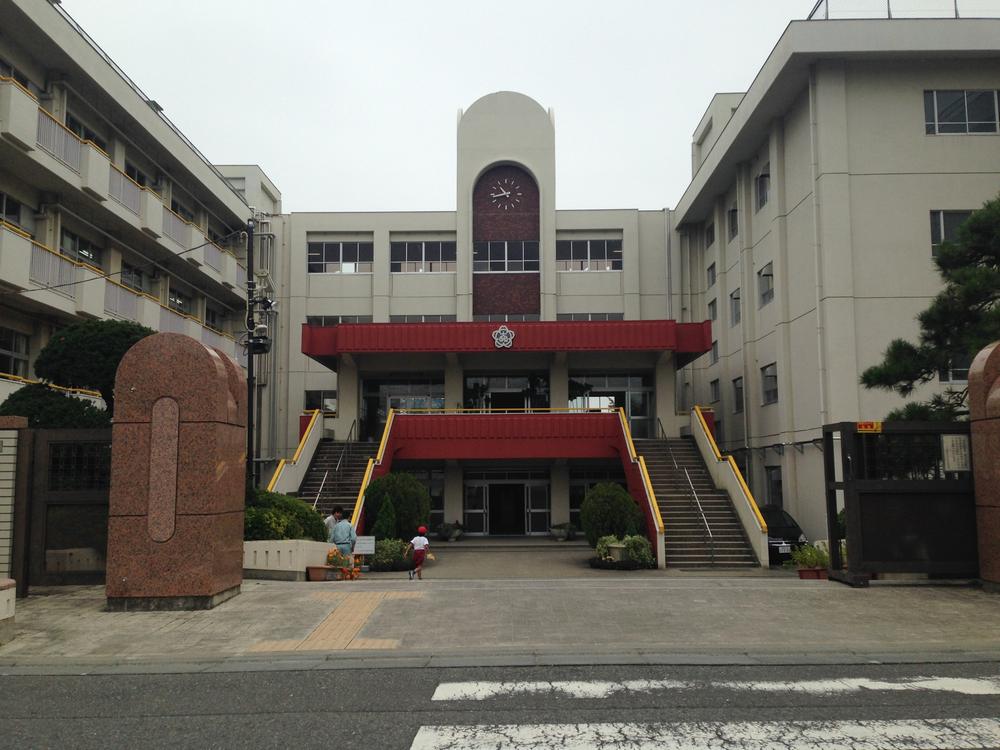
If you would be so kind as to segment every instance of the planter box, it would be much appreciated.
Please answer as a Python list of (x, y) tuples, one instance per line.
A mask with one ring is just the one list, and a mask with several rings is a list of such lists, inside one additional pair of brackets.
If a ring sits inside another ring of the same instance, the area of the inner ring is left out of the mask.
[(331, 580), (337, 580), (339, 577), (339, 569), (328, 565), (317, 565), (315, 566), (307, 566), (306, 571), (306, 580), (312, 582), (317, 582)]
[(0, 646), (13, 639), (15, 632), (15, 598), (16, 594), (15, 581), (11, 579), (0, 578)]
[(828, 579), (828, 572), (826, 569), (818, 568), (810, 568), (806, 569), (798, 569), (798, 574), (800, 579)]
[(608, 546), (609, 554), (613, 561), (617, 562), (621, 562), (625, 560), (625, 545), (620, 543), (618, 544), (611, 544)]
[(308, 540), (269, 540), (265, 541), (245, 541), (244, 546), (243, 577), (260, 579), (306, 581), (306, 568), (312, 566), (325, 566), (328, 553), (332, 545), (326, 542), (319, 542)]

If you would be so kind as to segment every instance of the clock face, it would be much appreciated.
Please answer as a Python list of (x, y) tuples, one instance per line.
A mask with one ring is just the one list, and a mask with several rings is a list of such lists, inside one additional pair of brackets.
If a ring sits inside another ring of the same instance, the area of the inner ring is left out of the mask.
[(493, 205), (505, 211), (517, 208), (520, 205), (522, 197), (521, 186), (517, 183), (516, 178), (508, 177), (504, 178), (499, 178), (489, 187), (489, 196)]

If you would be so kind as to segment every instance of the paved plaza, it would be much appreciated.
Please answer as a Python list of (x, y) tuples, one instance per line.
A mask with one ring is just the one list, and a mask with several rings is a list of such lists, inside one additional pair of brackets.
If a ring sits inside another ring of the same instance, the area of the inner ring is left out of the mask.
[(103, 669), (195, 670), (221, 664), (299, 661), (329, 667), (375, 663), (447, 665), (469, 663), (656, 663), (666, 661), (706, 663), (767, 663), (835, 659), (843, 661), (959, 659), (1000, 660), (1000, 597), (972, 586), (879, 582), (865, 590), (824, 581), (802, 581), (787, 571), (682, 572), (678, 571), (607, 572), (585, 567), (586, 550), (568, 548), (559, 552), (443, 551), (428, 569), (425, 581), (409, 581), (403, 573), (371, 574), (355, 582), (301, 583), (245, 580), (241, 595), (208, 612), (106, 612), (103, 586), (37, 589), (17, 606), (17, 638), (0, 649), (0, 673), (79, 667)]

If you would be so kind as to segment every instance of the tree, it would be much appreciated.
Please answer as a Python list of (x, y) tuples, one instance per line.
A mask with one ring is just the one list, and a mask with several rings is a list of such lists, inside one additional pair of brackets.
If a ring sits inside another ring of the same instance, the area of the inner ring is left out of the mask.
[(113, 415), (114, 401), (113, 389), (116, 371), (123, 356), (134, 344), (155, 331), (137, 323), (114, 320), (93, 320), (74, 324), (57, 332), (39, 353), (34, 366), (35, 372), (39, 377), (62, 386), (92, 389), (100, 392), (109, 414)]
[(57, 390), (41, 383), (37, 383), (22, 387), (10, 394), (0, 405), (0, 416), (26, 416), (29, 421), (29, 427), (37, 429), (79, 428), (102, 428), (110, 426), (110, 415), (87, 401)]
[[(893, 391), (904, 397), (910, 396), (917, 386), (933, 381), (939, 372), (951, 369), (955, 363), (966, 362), (984, 347), (1000, 338), (1000, 196), (971, 214), (967, 221), (959, 228), (957, 242), (942, 244), (934, 262), (946, 286), (918, 317), (920, 332), (917, 345), (901, 339), (892, 340), (880, 364), (868, 368), (862, 373), (861, 382), (866, 388), (878, 388)], [(929, 401), (912, 403), (891, 412), (887, 419), (953, 420), (967, 415), (967, 389), (948, 389), (944, 393), (933, 396)]]
[(620, 538), (641, 533), (644, 527), (644, 519), (635, 501), (624, 488), (615, 483), (608, 482), (595, 484), (586, 494), (581, 507), (581, 523), (584, 535), (591, 546), (595, 546), (599, 538), (610, 535)]
[(387, 496), (382, 501), (377, 518), (371, 529), (371, 534), (377, 539), (391, 539), (397, 537), (396, 528), (396, 516), (393, 503), (392, 498)]
[(372, 529), (378, 524), (381, 508), (386, 499), (391, 499), (395, 517), (395, 538), (408, 539), (414, 535), (418, 526), (427, 524), (430, 510), (430, 496), (428, 490), (417, 478), (410, 474), (392, 472), (370, 482), (366, 491), (364, 500), (367, 526)]

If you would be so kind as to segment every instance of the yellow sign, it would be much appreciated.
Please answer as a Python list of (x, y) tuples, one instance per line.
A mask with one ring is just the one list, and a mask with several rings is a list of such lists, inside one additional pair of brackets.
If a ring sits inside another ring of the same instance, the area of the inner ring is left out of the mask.
[(882, 433), (882, 421), (861, 421), (856, 423), (856, 429), (858, 433)]

